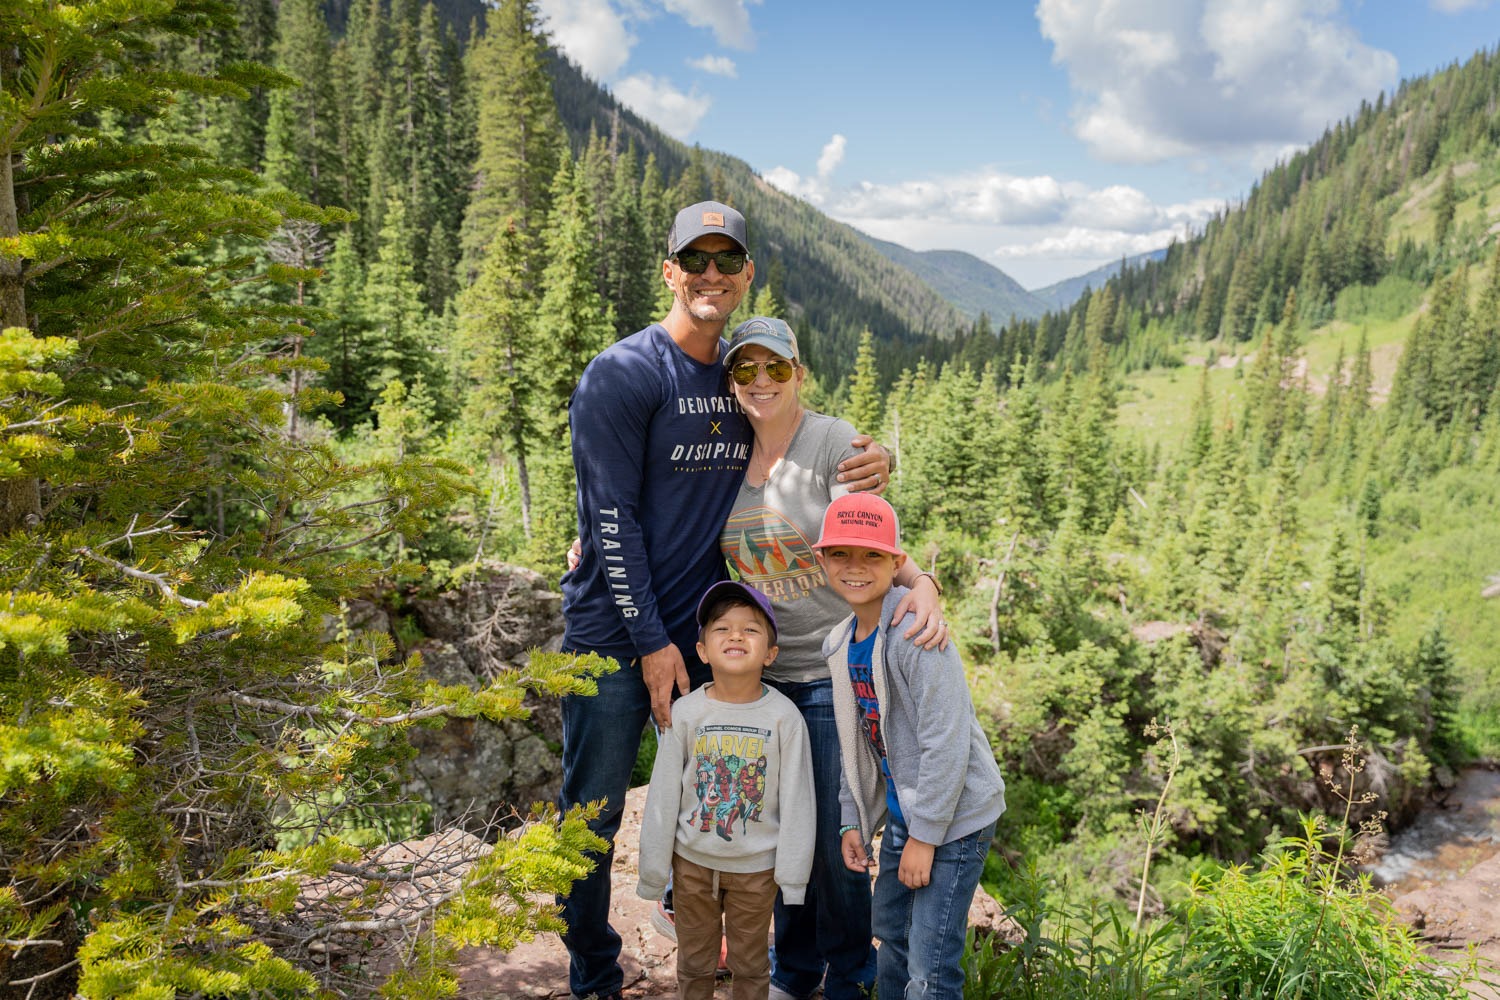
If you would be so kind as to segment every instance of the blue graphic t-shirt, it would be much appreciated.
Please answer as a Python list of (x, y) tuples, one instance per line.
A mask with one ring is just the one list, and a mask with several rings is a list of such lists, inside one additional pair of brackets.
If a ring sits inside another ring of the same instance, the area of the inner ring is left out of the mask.
[(864, 640), (854, 640), (852, 636), (855, 625), (851, 624), (851, 639), (848, 649), (848, 666), (852, 687), (860, 713), (861, 725), (878, 756), (885, 785), (887, 806), (893, 820), (904, 824), (904, 817), (900, 808), (896, 787), (890, 773), (881, 726), (880, 708), (873, 679), (873, 648), (878, 629), (874, 629)]

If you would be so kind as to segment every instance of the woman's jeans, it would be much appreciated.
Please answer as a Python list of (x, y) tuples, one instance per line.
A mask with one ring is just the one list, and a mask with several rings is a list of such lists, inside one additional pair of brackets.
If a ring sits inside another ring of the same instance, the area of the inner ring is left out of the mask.
[(816, 799), (815, 855), (804, 906), (785, 906), (778, 895), (774, 913), (775, 941), (771, 969), (771, 983), (795, 997), (810, 997), (821, 984), (825, 1000), (855, 1000), (869, 995), (875, 981), (875, 952), (871, 940), (871, 894), (868, 876), (845, 868), (841, 854), (839, 791), (841, 763), (830, 679), (797, 683), (766, 681), (798, 706), (808, 729)]
[(878, 979), (880, 1000), (962, 1000), (964, 975), (961, 964), (969, 910), (991, 842), (994, 825), (935, 848), (929, 884), (917, 890), (908, 889), (898, 878), (900, 859), (909, 835), (903, 823), (889, 821), (881, 844), (873, 907), (874, 934), (881, 944), (878, 953)]

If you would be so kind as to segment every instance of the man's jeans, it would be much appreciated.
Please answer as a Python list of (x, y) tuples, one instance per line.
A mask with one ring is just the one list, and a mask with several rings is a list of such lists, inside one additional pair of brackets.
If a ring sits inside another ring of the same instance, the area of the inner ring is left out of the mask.
[[(637, 660), (597, 679), (598, 693), (593, 696), (568, 695), (562, 699), (563, 745), (563, 780), (558, 802), (561, 809), (598, 800), (603, 803), (598, 817), (588, 826), (610, 845), (605, 854), (594, 857), (595, 868), (589, 875), (573, 883), (570, 893), (558, 899), (568, 930), (562, 937), (570, 956), (569, 986), (575, 997), (604, 996), (623, 987), (623, 973), (617, 962), (622, 940), (609, 924), (611, 886), (610, 871), (625, 796), (644, 729), (650, 717), (650, 701)], [(689, 648), (683, 655), (693, 689), (710, 680), (710, 673)]]
[(800, 683), (768, 682), (798, 706), (809, 732), (817, 810), (814, 861), (804, 906), (785, 906), (778, 895), (774, 913), (775, 941), (770, 978), (777, 987), (797, 997), (809, 997), (822, 984), (825, 1000), (855, 1000), (869, 995), (875, 979), (875, 950), (871, 942), (871, 894), (868, 876), (845, 868), (841, 854), (839, 791), (841, 762), (830, 679)]
[(962, 1000), (964, 976), (961, 964), (967, 926), (967, 916), (991, 842), (993, 825), (935, 849), (929, 885), (917, 890), (908, 889), (898, 879), (899, 862), (909, 834), (903, 823), (891, 821), (886, 827), (880, 851), (879, 870), (874, 893), (874, 933), (880, 942), (878, 965), (879, 997), (883, 1000)]

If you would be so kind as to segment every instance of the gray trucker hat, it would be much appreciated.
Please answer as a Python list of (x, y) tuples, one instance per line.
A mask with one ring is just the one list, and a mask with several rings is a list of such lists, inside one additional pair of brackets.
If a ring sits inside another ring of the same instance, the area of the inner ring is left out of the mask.
[(742, 214), (730, 206), (714, 201), (704, 201), (684, 208), (678, 212), (669, 231), (667, 242), (667, 256), (675, 255), (695, 240), (703, 236), (713, 234), (726, 236), (748, 253), (746, 221)]

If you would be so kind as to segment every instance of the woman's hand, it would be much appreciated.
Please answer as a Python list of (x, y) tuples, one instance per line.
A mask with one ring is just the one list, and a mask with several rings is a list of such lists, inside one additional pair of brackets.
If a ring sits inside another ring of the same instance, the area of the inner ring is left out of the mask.
[(866, 491), (881, 494), (890, 482), (890, 454), (869, 435), (861, 434), (850, 441), (853, 447), (865, 449), (860, 453), (839, 464), (838, 481), (847, 485), (851, 492)]
[(901, 599), (894, 611), (893, 621), (900, 622), (909, 611), (917, 617), (913, 625), (904, 633), (904, 637), (927, 649), (937, 648), (946, 649), (949, 638), (949, 629), (943, 614), (941, 600), (936, 584), (930, 575), (922, 574), (909, 584), (910, 590)]

